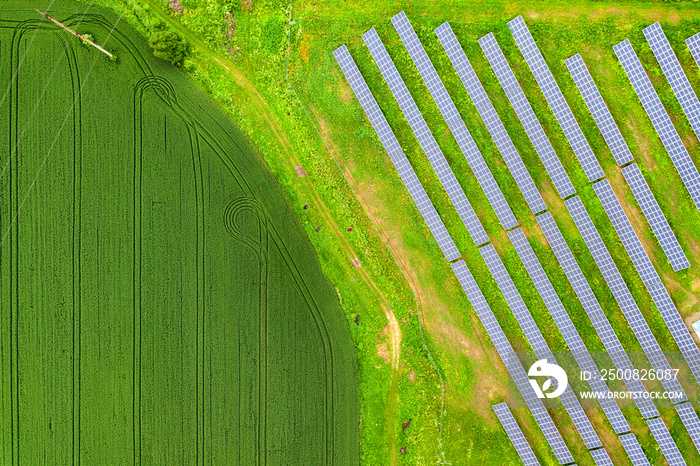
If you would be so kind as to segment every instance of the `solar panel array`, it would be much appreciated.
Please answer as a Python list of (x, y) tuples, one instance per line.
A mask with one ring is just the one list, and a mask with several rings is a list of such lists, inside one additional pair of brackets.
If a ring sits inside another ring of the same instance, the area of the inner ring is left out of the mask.
[(689, 403), (682, 403), (674, 406), (679, 416), (686, 428), (697, 450), (700, 452), (700, 420), (693, 406)]
[(606, 450), (602, 449), (592, 450), (590, 452), (597, 466), (614, 466), (614, 464), (610, 458)]
[(662, 283), (642, 245), (611, 187), (606, 179), (592, 185), (595, 191), (633, 263), (661, 314), (668, 328), (697, 380), (700, 380), (700, 353), (681, 317)]
[[(581, 270), (550, 213), (547, 212), (538, 216), (537, 220), (549, 244), (589, 318), (617, 369), (624, 371), (629, 370), (634, 374), (634, 368), (619, 340), (608, 320)], [(643, 396), (638, 396), (635, 401), (644, 418), (658, 417), (658, 412), (650, 399)], [(641, 380), (632, 378), (624, 380), (625, 384), (630, 392), (644, 394), (646, 390)]]
[(512, 413), (505, 402), (492, 406), (493, 409), (521, 459), (525, 466), (539, 466), (540, 464), (535, 455), (531, 447), (528, 443), (520, 427), (517, 423)]
[[(593, 391), (600, 393), (609, 392), (609, 388), (602, 379), (601, 375), (584, 343), (564, 307), (527, 239), (521, 229), (517, 228), (509, 232), (508, 235), (528, 273), (544, 302), (555, 323), (563, 336), (566, 343), (581, 369), (591, 374), (591, 379), (588, 383)], [(630, 432), (630, 427), (616, 402), (611, 398), (602, 397), (598, 400), (616, 433)]]
[(697, 208), (700, 209), (700, 176), (669, 116), (661, 102), (629, 41), (625, 40), (613, 47), (628, 77), (670, 157), (690, 195)]
[(588, 180), (592, 182), (605, 176), (580, 127), (553, 76), (530, 32), (521, 15), (507, 23), (517, 44), (545, 97), (575, 154), (583, 168)]
[(685, 466), (686, 463), (665, 424), (662, 418), (656, 418), (647, 421), (647, 424), (654, 437), (659, 445), (662, 453), (668, 462), (669, 466)]
[(697, 65), (700, 66), (700, 33), (698, 33), (689, 38), (685, 41)]
[(643, 32), (672, 89), (689, 121), (692, 128), (697, 136), (700, 138), (700, 103), (689, 81), (667, 39), (658, 21), (644, 29)]
[(577, 54), (564, 61), (575, 83), (605, 140), (611, 151), (618, 165), (620, 166), (633, 161), (633, 157), (622, 135), (588, 70), (580, 55)]
[(680, 271), (691, 266), (668, 222), (652, 193), (637, 164), (633, 163), (625, 167), (621, 170), (634, 196), (641, 208), (671, 265), (675, 271)]
[(686, 361), (696, 379), (700, 381), (700, 352), (684, 322), (663, 283), (659, 283), (647, 289), (648, 290), (655, 304)]
[[(564, 202), (577, 228), (614, 296), (637, 339), (650, 362), (653, 369), (659, 371), (671, 370), (671, 367), (632, 295), (629, 289), (579, 197), (573, 197)], [(683, 389), (678, 381), (674, 379), (664, 379), (662, 382), (667, 392), (683, 393)], [(682, 401), (680, 398), (675, 401)]]
[(547, 209), (545, 204), (510, 137), (464, 52), (448, 23), (444, 23), (434, 30), (440, 41), (485, 125), (508, 167), (533, 214), (541, 212)]
[(574, 194), (575, 190), (572, 184), (533, 110), (512, 71), (492, 33), (479, 39), (479, 43), (499, 82), (506, 94), (545, 168), (560, 196), (564, 198)]
[[(527, 307), (507, 271), (493, 245), (489, 244), (479, 249), (482, 256), (530, 345), (539, 359), (546, 359), (556, 364), (556, 359), (538, 328)], [(559, 397), (588, 448), (596, 448), (602, 446), (601, 442), (580, 404), (570, 387), (567, 387), (566, 391)], [(556, 380), (552, 380), (552, 384), (556, 389)]]
[(375, 30), (371, 29), (362, 36), (389, 87), (438, 177), (475, 243), (479, 245), (486, 243), (490, 240), (450, 167), (399, 73)]
[(525, 370), (516, 355), (472, 275), (465, 263), (461, 260), (450, 265), (465, 292), (471, 304), (504, 363), (510, 375), (524, 399), (558, 460), (562, 464), (568, 464), (574, 461), (572, 456), (541, 400), (536, 396)]
[(651, 466), (645, 455), (639, 443), (634, 434), (631, 433), (620, 436), (619, 438), (625, 450), (631, 461), (634, 466)]
[(504, 229), (514, 228), (518, 223), (509, 205), (471, 135), (456, 109), (452, 100), (404, 12), (402, 11), (391, 20), (396, 30), (410, 55), (448, 125), (460, 148), (496, 214)]
[(427, 225), (447, 260), (452, 261), (461, 256), (457, 248), (405, 155), (360, 72), (345, 45), (343, 45), (334, 51), (334, 56), (370, 121), (384, 147), (391, 159), (409, 193), (414, 201)]

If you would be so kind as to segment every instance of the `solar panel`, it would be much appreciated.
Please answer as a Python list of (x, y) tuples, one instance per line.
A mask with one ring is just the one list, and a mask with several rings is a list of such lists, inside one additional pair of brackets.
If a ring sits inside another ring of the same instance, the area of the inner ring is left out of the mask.
[[(549, 244), (582, 305), (617, 369), (634, 373), (634, 368), (626, 353), (581, 270), (550, 213), (546, 212), (536, 218)], [(640, 394), (635, 401), (644, 418), (648, 418), (658, 416), (658, 412), (650, 398), (642, 395), (646, 393), (646, 389), (640, 380), (632, 378), (624, 380), (625, 384), (630, 392)]]
[[(564, 201), (566, 206), (576, 226), (621, 309), (654, 370), (658, 373), (671, 369), (670, 365), (640, 310), (629, 289), (622, 277), (609, 252), (581, 201), (577, 196)], [(683, 393), (683, 389), (677, 380), (664, 378), (662, 382), (666, 392)], [(679, 398), (675, 401), (681, 401), (687, 399), (684, 394), (683, 399)]]
[[(539, 330), (527, 307), (507, 271), (493, 245), (489, 244), (479, 249), (484, 260), (528, 341), (538, 358), (556, 363), (556, 359)], [(599, 448), (602, 444), (580, 404), (570, 387), (567, 387), (566, 391), (559, 397), (561, 401), (582, 437), (588, 448)], [(552, 379), (552, 384), (556, 389), (556, 380)]]
[(685, 41), (697, 65), (700, 66), (700, 33), (698, 33), (689, 38)]
[(452, 261), (461, 256), (418, 178), (403, 152), (395, 136), (350, 54), (347, 48), (344, 44), (334, 51), (334, 56), (377, 134), (398, 172), (403, 182), (447, 260)]
[(688, 153), (669, 116), (661, 102), (629, 41), (625, 40), (613, 47), (628, 77), (670, 157), (691, 197), (697, 208), (700, 209), (700, 175)]
[(700, 420), (693, 406), (689, 403), (683, 403), (674, 406), (679, 416), (686, 428), (697, 450), (700, 452)]
[(543, 200), (502, 122), (448, 23), (444, 23), (439, 27), (435, 31), (440, 41), (485, 125), (495, 143), (533, 214), (541, 212), (547, 209)]
[(669, 466), (685, 466), (686, 463), (665, 424), (662, 418), (656, 418), (647, 421), (647, 424), (654, 437), (659, 445), (662, 453), (668, 462)]
[(516, 355), (472, 275), (465, 263), (461, 260), (450, 265), (465, 292), (474, 310), (503, 361), (510, 375), (524, 399), (550, 446), (553, 450), (558, 461), (562, 464), (573, 463), (573, 457), (543, 404), (534, 391), (525, 370)]
[(634, 466), (651, 466), (645, 455), (643, 451), (634, 434), (630, 433), (631, 434), (626, 434), (619, 437), (622, 444), (633, 465)]
[(521, 16), (519, 16), (507, 23), (517, 44), (555, 116), (584, 171), (589, 181), (592, 182), (605, 176), (580, 127), (553, 76), (530, 32)]
[[(603, 380), (592, 358), (551, 283), (528, 241), (521, 229), (517, 228), (507, 233), (544, 303), (581, 369), (591, 374), (591, 379), (588, 383), (593, 391), (600, 393), (609, 392), (609, 389)], [(598, 400), (616, 433), (630, 432), (630, 427), (616, 402), (611, 395), (608, 399), (603, 397)]]
[(648, 290), (655, 304), (686, 361), (696, 379), (700, 381), (700, 352), (684, 322), (663, 283), (659, 283), (647, 289)]
[(614, 464), (610, 458), (606, 450), (602, 449), (592, 450), (590, 452), (597, 466), (614, 466)]
[(525, 466), (539, 466), (540, 464), (525, 437), (520, 427), (517, 423), (512, 413), (505, 402), (492, 406), (493, 409), (521, 459)]
[(533, 110), (515, 77), (492, 33), (479, 39), (479, 43), (499, 82), (507, 96), (545, 168), (560, 196), (564, 198), (574, 194), (575, 190), (572, 184)]
[(489, 201), (504, 229), (514, 228), (518, 223), (510, 207), (471, 135), (456, 109), (430, 59), (424, 49), (404, 12), (399, 12), (391, 21), (415, 64), (423, 80), (447, 123), (461, 150)]
[(611, 221), (632, 261), (635, 267), (639, 273), (645, 285), (649, 287), (661, 281), (638, 237), (624, 211), (610, 184), (607, 180), (603, 180), (594, 184), (593, 187), (603, 207)]
[(636, 199), (642, 210), (671, 265), (675, 271), (680, 271), (691, 266), (668, 222), (637, 165), (634, 163), (621, 170)]
[(564, 61), (575, 83), (605, 140), (611, 151), (618, 165), (623, 165), (632, 161), (633, 157), (597, 87), (580, 55), (577, 54)]
[(479, 245), (487, 243), (489, 239), (465, 194), (454, 175), (435, 139), (386, 50), (375, 30), (371, 29), (362, 36), (391, 91), (399, 105), (427, 157), (475, 243)]
[(643, 32), (672, 89), (689, 121), (692, 128), (697, 136), (700, 138), (700, 102), (678, 60), (678, 59), (658, 22), (644, 28)]

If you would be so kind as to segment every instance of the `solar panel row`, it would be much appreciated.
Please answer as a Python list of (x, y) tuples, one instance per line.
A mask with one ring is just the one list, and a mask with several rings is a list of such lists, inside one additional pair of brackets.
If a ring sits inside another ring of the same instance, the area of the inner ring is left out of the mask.
[(493, 409), (521, 459), (525, 466), (539, 466), (540, 464), (535, 455), (532, 449), (528, 443), (520, 427), (517, 423), (512, 413), (505, 402), (491, 406)]
[(577, 54), (564, 61), (575, 83), (605, 140), (611, 151), (618, 165), (623, 165), (632, 161), (633, 157), (622, 135), (588, 70), (580, 55)]
[(598, 449), (590, 451), (590, 452), (597, 466), (614, 466), (614, 464), (610, 458), (606, 450), (602, 449)]
[(674, 406), (679, 416), (686, 428), (697, 450), (700, 452), (700, 420), (693, 406), (689, 403), (682, 403)]
[(545, 168), (560, 196), (564, 198), (574, 194), (575, 190), (572, 184), (533, 110), (502, 52), (492, 33), (479, 39), (479, 43), (499, 82), (507, 96)]
[(700, 33), (699, 33), (689, 38), (685, 41), (697, 65), (700, 66)]
[(633, 263), (644, 283), (667, 326), (688, 364), (696, 379), (700, 381), (700, 353), (680, 315), (653, 267), (650, 259), (633, 229), (608, 181), (603, 180), (593, 185), (595, 191)]
[[(550, 213), (546, 212), (536, 218), (549, 244), (582, 305), (617, 369), (624, 371), (628, 370), (634, 373), (634, 367), (609, 322), (559, 229)], [(641, 381), (632, 378), (624, 380), (625, 384), (630, 392), (639, 394), (635, 401), (645, 419), (658, 416), (658, 412), (650, 399), (644, 396), (646, 389)]]
[[(493, 245), (489, 244), (479, 249), (482, 256), (522, 330), (528, 342), (539, 359), (545, 359), (556, 364), (556, 360), (517, 289), (501, 260)], [(560, 397), (563, 405), (583, 439), (588, 449), (602, 446), (601, 442), (575, 395), (569, 386)], [(556, 380), (552, 380), (552, 384), (556, 389)]]
[(459, 184), (419, 110), (375, 30), (371, 29), (363, 35), (363, 39), (406, 118), (420, 144), (459, 215), (477, 246), (486, 243), (489, 239), (473, 208), (469, 202), (463, 190)]
[[(507, 233), (544, 303), (581, 369), (591, 374), (591, 379), (588, 383), (593, 391), (599, 393), (608, 393), (609, 389), (603, 380), (589, 352), (569, 316), (522, 230), (518, 228)], [(611, 395), (609, 398), (600, 398), (599, 402), (616, 433), (630, 432), (630, 427), (616, 402)]]
[(545, 97), (575, 154), (583, 168), (588, 180), (592, 182), (605, 176), (582, 131), (552, 74), (530, 32), (521, 15), (507, 23), (517, 44)]
[(696, 135), (700, 138), (700, 103), (676, 55), (672, 49), (658, 21), (644, 29), (643, 32), (660, 66), (690, 123), (690, 124)]
[(637, 164), (633, 163), (625, 167), (621, 170), (634, 196), (641, 208), (671, 265), (675, 271), (680, 271), (691, 266), (668, 222), (652, 193)]
[(510, 207), (484, 159), (466, 126), (457, 111), (451, 98), (404, 12), (401, 12), (390, 20), (410, 55), (428, 89), (447, 123), (461, 150), (496, 214), (504, 229), (514, 228), (518, 223)]
[(641, 102), (690, 195), (697, 208), (700, 209), (700, 175), (688, 153), (669, 116), (661, 102), (629, 41), (626, 40), (617, 44), (613, 48)]
[(645, 455), (643, 451), (634, 434), (630, 433), (631, 434), (626, 434), (619, 437), (622, 444), (633, 465), (634, 466), (651, 466)]
[(350, 54), (347, 48), (345, 44), (334, 51), (334, 56), (370, 121), (397, 170), (403, 182), (447, 260), (452, 261), (460, 257), (458, 250), (415, 173), (403, 152), (395, 136)]
[(471, 304), (504, 363), (510, 375), (523, 397), (558, 460), (562, 464), (573, 463), (573, 458), (542, 402), (537, 396), (534, 391), (525, 370), (516, 355), (472, 275), (465, 263), (461, 260), (450, 265), (465, 292)]
[(662, 418), (656, 418), (647, 421), (647, 424), (655, 439), (659, 445), (662, 453), (668, 462), (669, 466), (685, 466), (686, 463), (665, 424)]
[[(576, 226), (621, 309), (654, 370), (660, 373), (672, 369), (670, 365), (625, 282), (622, 277), (609, 252), (579, 197), (573, 197), (564, 202)], [(683, 393), (683, 389), (678, 381), (671, 378), (662, 380), (665, 390), (670, 393)]]
[(508, 167), (533, 214), (541, 212), (547, 209), (543, 200), (510, 137), (464, 52), (448, 23), (444, 23), (435, 30), (440, 41), (485, 125)]

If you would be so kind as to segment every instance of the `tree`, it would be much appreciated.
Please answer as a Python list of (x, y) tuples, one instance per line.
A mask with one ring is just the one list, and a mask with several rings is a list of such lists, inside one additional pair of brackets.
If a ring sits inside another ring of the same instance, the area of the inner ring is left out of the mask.
[(188, 54), (190, 50), (190, 45), (188, 41), (175, 31), (169, 30), (161, 30), (153, 33), (149, 39), (149, 44), (152, 49), (155, 56), (162, 59), (170, 62), (176, 65), (181, 65)]

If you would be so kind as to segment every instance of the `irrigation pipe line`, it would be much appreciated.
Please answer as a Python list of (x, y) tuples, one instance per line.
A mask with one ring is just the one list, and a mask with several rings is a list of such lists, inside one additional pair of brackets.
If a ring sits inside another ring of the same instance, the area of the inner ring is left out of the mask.
[[(291, 0), (289, 6), (286, 61), (285, 80), (289, 88), (293, 93), (314, 130), (321, 140), (331, 158), (354, 195), (359, 199), (359, 196), (343, 171), (341, 165), (333, 154), (314, 122), (294, 87), (289, 79), (289, 72), (290, 52), (292, 20), (293, 0)], [(445, 454), (443, 450), (443, 443), (442, 432), (444, 404), (444, 378), (434, 357), (427, 344), (424, 333), (424, 326), (422, 320), (418, 298), (412, 287), (410, 287), (417, 313), (422, 344), (432, 366), (438, 375), (440, 382), (440, 391), (439, 438), (438, 450), (440, 459), (440, 464), (449, 464), (445, 458)], [(382, 233), (374, 222), (370, 222), (402, 274), (407, 283), (411, 283), (401, 267), (398, 260), (390, 247), (384, 239)], [(369, 219), (369, 213), (361, 203), (359, 204)]]

